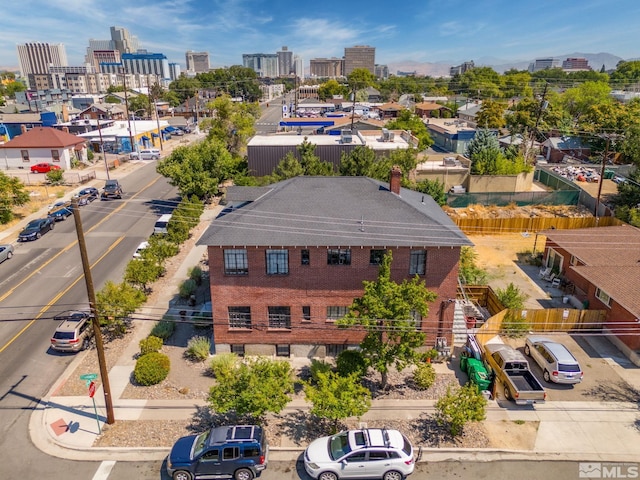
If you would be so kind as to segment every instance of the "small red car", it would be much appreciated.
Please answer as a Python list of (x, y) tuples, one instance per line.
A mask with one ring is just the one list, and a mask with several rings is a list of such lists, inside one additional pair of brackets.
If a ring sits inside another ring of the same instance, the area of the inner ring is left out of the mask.
[(60, 170), (60, 166), (49, 163), (40, 163), (32, 166), (31, 167), (31, 172), (34, 173), (46, 173), (52, 170)]

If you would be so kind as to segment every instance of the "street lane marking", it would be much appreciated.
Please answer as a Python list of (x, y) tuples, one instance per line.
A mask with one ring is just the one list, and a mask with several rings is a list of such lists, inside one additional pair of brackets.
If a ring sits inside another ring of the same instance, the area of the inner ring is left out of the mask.
[[(37, 320), (42, 317), (44, 313), (48, 311), (55, 303), (81, 280), (84, 278), (84, 271), (83, 274), (79, 276), (66, 288), (60, 292), (38, 312), (32, 320), (4, 345), (0, 349), (0, 354), (31, 326)], [(90, 265), (91, 269), (97, 265), (102, 260), (126, 237), (123, 235), (110, 245), (104, 254), (97, 259), (94, 263)]]
[[(4, 301), (8, 297), (15, 292), (15, 290), (31, 279), (34, 275), (39, 274), (41, 270), (64, 253), (68, 251), (78, 243), (77, 239), (65, 247), (59, 252), (50, 258), (42, 265), (31, 273), (20, 282), (10, 289), (7, 292), (0, 296), (0, 302)], [(113, 215), (123, 209), (129, 201), (127, 200), (120, 205), (84, 233), (87, 234), (91, 232), (103, 223)], [(149, 188), (160, 179), (164, 177), (158, 176), (146, 185), (138, 192), (131, 197), (132, 200)]]
[(115, 461), (103, 461), (99, 466), (95, 474), (92, 478), (92, 480), (107, 480), (112, 470), (116, 463)]

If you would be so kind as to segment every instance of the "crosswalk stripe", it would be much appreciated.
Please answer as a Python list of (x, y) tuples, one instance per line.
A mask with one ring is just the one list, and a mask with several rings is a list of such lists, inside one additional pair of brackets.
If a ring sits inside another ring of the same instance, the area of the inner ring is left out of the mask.
[(98, 468), (95, 474), (91, 480), (107, 480), (112, 470), (116, 463), (115, 461), (103, 461)]

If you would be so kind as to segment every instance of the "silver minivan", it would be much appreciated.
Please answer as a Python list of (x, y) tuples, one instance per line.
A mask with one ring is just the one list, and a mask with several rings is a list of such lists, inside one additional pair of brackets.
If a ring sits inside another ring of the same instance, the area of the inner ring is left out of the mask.
[(169, 221), (171, 220), (172, 214), (162, 214), (157, 220), (154, 226), (154, 234), (163, 235), (168, 233), (168, 229), (167, 229)]
[(136, 152), (131, 152), (130, 157), (131, 159), (152, 160), (158, 160), (160, 157), (160, 150), (156, 149), (143, 149)]
[(524, 353), (534, 359), (543, 371), (543, 377), (546, 382), (551, 382), (565, 384), (572, 384), (581, 383), (583, 376), (583, 372), (579, 363), (572, 353), (562, 344), (540, 336), (528, 336), (525, 343)]

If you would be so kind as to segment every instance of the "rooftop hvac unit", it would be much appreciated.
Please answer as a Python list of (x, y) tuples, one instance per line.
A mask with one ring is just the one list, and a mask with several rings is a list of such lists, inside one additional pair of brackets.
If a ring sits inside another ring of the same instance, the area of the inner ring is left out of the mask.
[(352, 134), (351, 130), (345, 129), (347, 130), (341, 130), (341, 143), (351, 143), (352, 141)]
[(388, 142), (390, 139), (390, 133), (388, 129), (384, 128), (382, 130), (382, 138), (383, 142)]

